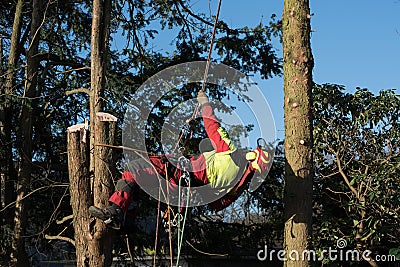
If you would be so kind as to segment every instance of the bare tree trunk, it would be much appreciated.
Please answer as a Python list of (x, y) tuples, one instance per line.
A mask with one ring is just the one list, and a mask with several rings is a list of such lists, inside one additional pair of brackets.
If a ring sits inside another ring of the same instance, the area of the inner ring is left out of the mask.
[[(3, 67), (4, 69), (3, 60), (3, 40), (0, 35), (0, 145), (3, 146), (6, 144), (5, 137), (6, 136), (4, 123), (5, 119), (4, 109), (5, 101), (2, 97), (3, 95), (5, 96), (4, 76)], [(4, 196), (5, 192), (5, 188), (6, 166), (8, 164), (2, 164), (0, 167), (0, 209), (5, 207), (5, 198)], [(2, 149), (0, 151), (0, 162), (7, 162), (6, 151)], [(0, 221), (0, 225), (3, 225), (4, 221), (4, 217)]]
[[(113, 144), (115, 138), (116, 118), (106, 113), (102, 113), (104, 106), (104, 93), (106, 85), (106, 66), (108, 58), (108, 52), (109, 30), (111, 10), (111, 0), (93, 0), (93, 7), (91, 57), (91, 81), (90, 104), (90, 116), (89, 159), (85, 158), (73, 151), (80, 151), (80, 155), (84, 153), (81, 142), (73, 132), (74, 127), (69, 129), (69, 165), (71, 189), (71, 203), (74, 215), (75, 240), (77, 259), (77, 266), (110, 266), (112, 262), (112, 234), (102, 221), (90, 221), (88, 209), (93, 203), (99, 207), (106, 207), (108, 203), (108, 198), (114, 190), (112, 172), (111, 170), (115, 164), (111, 149), (106, 147), (95, 146), (96, 143), (103, 144)], [(81, 164), (85, 164), (85, 168), (79, 171), (74, 162), (74, 157), (80, 159)]]
[[(3, 101), (0, 106), (0, 140), (2, 148), (2, 152), (0, 160), (3, 163), (0, 171), (2, 196), (1, 201), (1, 207), (4, 207), (15, 200), (15, 187), (14, 182), (17, 176), (12, 155), (11, 130), (12, 126), (11, 119), (12, 119), (10, 99), (15, 82), (15, 71), (19, 56), (18, 51), (18, 47), (20, 40), (22, 20), (23, 0), (18, 0), (16, 7), (11, 38), (8, 62), (5, 77), (4, 86), (1, 86), (1, 93), (4, 97)], [(3, 212), (5, 223), (8, 224), (12, 224), (12, 209)]]
[[(93, 0), (93, 12), (91, 42), (91, 84), (90, 107), (90, 129), (95, 129), (96, 118), (96, 114), (103, 111), (104, 105), (104, 94), (106, 83), (106, 75), (105, 77), (108, 52), (109, 30), (111, 7), (111, 0)], [(92, 130), (90, 134), (90, 147), (91, 151), (94, 151), (95, 137), (96, 132)], [(93, 176), (94, 173), (94, 153), (92, 152), (90, 156), (90, 171)]]
[(24, 97), (19, 118), (20, 126), (20, 130), (19, 135), (21, 147), (19, 150), (19, 164), (17, 188), (17, 196), (15, 208), (14, 225), (14, 232), (12, 248), (13, 249), (12, 260), (17, 262), (17, 266), (28, 266), (27, 256), (25, 249), (25, 240), (24, 236), (25, 232), (27, 219), (26, 216), (26, 203), (24, 200), (24, 196), (29, 192), (32, 160), (32, 98), (36, 96), (37, 77), (38, 65), (38, 59), (34, 57), (38, 53), (39, 38), (40, 34), (38, 33), (41, 21), (40, 20), (40, 0), (33, 0), (32, 5), (32, 11), (29, 48), (27, 52), (26, 75), (24, 90)]
[(312, 134), (312, 104), (311, 95), (313, 83), (312, 78), (313, 58), (310, 45), (310, 12), (308, 0), (284, 0), (283, 25), (284, 80), (284, 90), (285, 94), (284, 103), (285, 125), (285, 155), (286, 159), (285, 174), (285, 196), (284, 200), (285, 206), (285, 248), (287, 261), (284, 266), (309, 266), (307, 258), (303, 260), (301, 253), (307, 249), (311, 231), (312, 203), (312, 184), (313, 170), (312, 147), (313, 143)]
[(90, 257), (88, 247), (90, 242), (93, 238), (89, 230), (90, 221), (88, 209), (92, 202), (90, 190), (89, 165), (89, 147), (87, 131), (85, 124), (79, 124), (68, 128), (67, 134), (68, 162), (68, 167), (70, 186), (71, 205), (73, 212), (73, 221), (75, 241), (77, 266), (81, 267), (85, 266), (89, 266), (89, 261)]
[[(89, 158), (89, 147), (87, 130), (85, 124), (79, 124), (68, 128), (68, 166), (70, 185), (71, 204), (73, 212), (77, 266), (81, 267), (88, 266), (110, 266), (112, 261), (111, 253), (113, 233), (100, 221), (95, 222), (89, 218), (89, 206), (93, 204), (92, 195), (90, 191)], [(96, 170), (104, 173), (96, 173), (97, 177), (101, 177), (95, 185), (94, 190), (95, 194), (105, 193), (108, 196), (104, 199), (95, 199), (95, 206), (104, 206), (108, 205), (108, 197), (114, 189), (112, 178), (115, 162), (115, 158), (111, 149), (107, 147), (99, 146), (95, 146), (99, 157), (96, 163)], [(116, 118), (110, 114), (104, 113), (98, 113), (97, 119), (96, 140), (99, 144), (114, 144), (116, 129)]]
[[(114, 190), (113, 178), (115, 174), (114, 168), (115, 164), (115, 158), (112, 149), (104, 146), (95, 146), (95, 170), (94, 174), (95, 178), (93, 192), (94, 196), (94, 205), (98, 207), (105, 207), (109, 205), (108, 199)], [(94, 239), (92, 245), (90, 246), (91, 254), (93, 255), (92, 266), (99, 266), (100, 263), (103, 266), (111, 266), (112, 261), (113, 232), (102, 222), (98, 220), (97, 221), (93, 230)], [(108, 144), (112, 145), (115, 143), (116, 125), (117, 118), (109, 114), (99, 112), (101, 113), (97, 113), (95, 129), (96, 132), (95, 139), (96, 144)]]
[[(8, 176), (7, 165), (8, 160), (7, 154), (8, 150), (4, 149), (7, 143), (6, 139), (7, 133), (6, 135), (5, 122), (5, 89), (4, 78), (3, 80), (4, 75), (3, 68), (4, 70), (3, 59), (3, 40), (0, 35), (0, 145), (3, 147), (0, 151), (0, 162), (6, 162), (0, 166), (0, 209), (6, 206), (5, 192), (6, 176)], [(6, 222), (3, 215), (0, 221), (0, 225), (2, 225)]]
[[(93, 185), (92, 183), (94, 203), (99, 207), (104, 207), (108, 205), (108, 199), (113, 189), (112, 182), (112, 177), (109, 171), (109, 166), (106, 162), (108, 154), (108, 149), (94, 146), (96, 142), (114, 142), (108, 137), (111, 137), (107, 131), (104, 124), (97, 118), (97, 114), (103, 110), (104, 106), (104, 93), (106, 85), (106, 68), (108, 57), (108, 51), (109, 33), (111, 10), (111, 0), (93, 0), (93, 11), (91, 45), (91, 85), (90, 108), (90, 148), (92, 152), (90, 162), (90, 172), (93, 178)], [(93, 230), (93, 240), (88, 247), (91, 255), (90, 262), (90, 266), (107, 266), (111, 265), (112, 257), (112, 239), (109, 231), (102, 222), (97, 222)]]

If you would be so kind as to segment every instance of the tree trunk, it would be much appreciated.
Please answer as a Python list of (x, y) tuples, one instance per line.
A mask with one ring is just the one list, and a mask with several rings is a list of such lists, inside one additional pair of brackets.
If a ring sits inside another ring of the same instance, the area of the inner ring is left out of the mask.
[[(95, 177), (93, 190), (94, 198), (94, 205), (98, 207), (107, 207), (109, 204), (108, 200), (110, 196), (114, 191), (113, 177), (115, 174), (114, 168), (115, 164), (115, 158), (112, 149), (104, 146), (95, 146), (95, 159), (94, 157), (95, 164), (94, 177)], [(110, 266), (112, 262), (112, 257), (113, 233), (102, 221), (97, 220), (93, 230), (94, 239), (89, 248), (92, 257), (90, 266)], [(117, 118), (107, 113), (98, 112), (96, 117), (95, 130), (95, 140), (96, 144), (108, 144), (113, 145), (115, 140)]]
[[(109, 29), (111, 10), (111, 0), (93, 0), (93, 12), (91, 42), (91, 85), (90, 108), (90, 129), (95, 129), (96, 118), (96, 114), (103, 111), (104, 105), (104, 94), (106, 83), (106, 68), (108, 51)], [(95, 131), (90, 131), (90, 148), (92, 152), (90, 156), (90, 171), (93, 176), (94, 172), (94, 157)]]
[[(90, 160), (90, 172), (92, 176), (92, 184), (94, 204), (99, 207), (103, 208), (108, 205), (108, 199), (113, 189), (112, 176), (109, 169), (115, 163), (107, 164), (107, 159), (109, 155), (109, 149), (95, 146), (96, 143), (102, 143), (113, 144), (114, 133), (109, 131), (106, 126), (109, 123), (104, 123), (96, 116), (99, 112), (103, 111), (104, 107), (103, 101), (106, 84), (106, 68), (108, 57), (108, 51), (109, 33), (111, 10), (111, 0), (93, 0), (93, 7), (92, 31), (91, 40), (91, 85), (90, 108), (90, 127), (91, 131), (90, 138), (90, 150), (93, 151)], [(92, 230), (94, 239), (89, 245), (89, 250), (91, 255), (90, 262), (90, 266), (107, 266), (111, 265), (112, 257), (112, 236), (103, 223), (98, 221)]]
[(313, 59), (310, 44), (310, 12), (308, 0), (284, 0), (283, 23), (284, 82), (285, 145), (285, 156), (286, 160), (285, 171), (285, 248), (287, 261), (284, 266), (309, 266), (307, 258), (303, 259), (302, 254), (308, 247), (311, 230), (312, 204), (312, 184), (313, 170), (312, 147), (313, 143), (312, 134), (312, 104), (311, 95), (313, 83), (312, 78)]
[(38, 52), (39, 38), (40, 34), (38, 32), (41, 23), (40, 16), (40, 0), (33, 0), (32, 5), (32, 11), (29, 47), (27, 52), (26, 73), (26, 78), (24, 88), (24, 97), (22, 101), (22, 105), (19, 118), (20, 126), (20, 130), (19, 135), (21, 147), (19, 149), (19, 160), (17, 188), (16, 190), (17, 194), (14, 219), (14, 233), (12, 245), (13, 252), (11, 257), (17, 264), (17, 266), (28, 266), (28, 261), (25, 249), (25, 238), (24, 238), (27, 220), (26, 215), (26, 203), (24, 199), (29, 190), (30, 184), (32, 157), (32, 98), (36, 96), (37, 77), (38, 65), (38, 59), (34, 57)]
[[(116, 118), (108, 114), (100, 112), (104, 109), (104, 93), (106, 85), (106, 65), (108, 58), (108, 52), (109, 30), (111, 11), (111, 0), (93, 0), (93, 9), (91, 45), (91, 81), (90, 104), (90, 126), (88, 170), (82, 173), (74, 171), (75, 167), (73, 162), (69, 163), (70, 167), (70, 179), (79, 179), (80, 181), (74, 181), (75, 187), (71, 189), (71, 203), (74, 214), (74, 221), (75, 239), (78, 266), (110, 266), (112, 262), (112, 234), (102, 221), (91, 221), (88, 217), (88, 207), (93, 204), (102, 208), (108, 206), (108, 199), (114, 189), (112, 175), (112, 170), (115, 163), (110, 148), (95, 146), (96, 143), (107, 144), (114, 144), (116, 125)], [(76, 138), (69, 133), (69, 146), (72, 146), (77, 143)], [(68, 160), (73, 161), (72, 153), (74, 153), (71, 147), (71, 156)], [(82, 157), (81, 162), (85, 162)], [(72, 187), (73, 181), (70, 182)]]
[[(73, 222), (75, 237), (76, 256), (77, 266), (81, 267), (94, 266), (110, 266), (112, 262), (112, 255), (111, 253), (113, 236), (111, 231), (100, 221), (95, 222), (89, 218), (89, 206), (93, 204), (92, 197), (90, 190), (89, 159), (89, 148), (86, 124), (79, 124), (68, 128), (68, 166), (70, 185), (71, 205), (73, 212)], [(95, 176), (102, 178), (96, 180), (94, 189), (94, 193), (99, 195), (102, 193), (108, 196), (105, 198), (95, 198), (95, 206), (107, 206), (109, 196), (114, 189), (112, 181), (112, 171), (115, 164), (114, 158), (111, 148), (96, 146), (95, 148), (99, 157), (96, 163), (96, 170), (103, 173), (96, 173)], [(116, 118), (110, 114), (104, 113), (98, 113), (96, 126), (99, 127), (94, 131), (99, 131), (96, 135), (96, 141), (102, 144), (114, 144), (116, 128)]]
[[(20, 40), (22, 20), (23, 0), (18, 0), (16, 7), (12, 31), (10, 45), (9, 55), (4, 86), (1, 86), (1, 91), (0, 95), (4, 97), (1, 102), (0, 107), (0, 137), (2, 148), (2, 152), (0, 162), (3, 162), (0, 172), (1, 180), (1, 207), (4, 207), (15, 200), (15, 188), (14, 181), (17, 175), (12, 155), (11, 131), (12, 125), (12, 114), (10, 109), (11, 105), (10, 100), (15, 82), (15, 71), (19, 56), (18, 51), (18, 47)], [(2, 214), (6, 224), (12, 224), (12, 217), (11, 209)]]
[[(4, 78), (3, 67), (4, 69), (3, 60), (3, 40), (0, 35), (0, 144), (2, 145), (6, 144), (5, 137), (6, 135), (4, 125), (5, 120), (4, 107), (5, 101), (1, 96), (5, 95), (5, 90), (4, 81), (3, 76)], [(6, 206), (4, 197), (5, 191), (5, 183), (6, 179), (5, 179), (7, 171), (6, 170), (6, 166), (2, 164), (0, 167), (0, 209)], [(0, 162), (7, 162), (7, 158), (6, 156), (7, 152), (1, 148), (0, 153)], [(4, 216), (0, 221), (0, 227), (4, 222)]]
[[(360, 196), (358, 197), (359, 205), (362, 209), (361, 212), (359, 222), (357, 226), (357, 231), (355, 237), (357, 250), (361, 253), (365, 250), (366, 246), (366, 241), (368, 240), (363, 240), (363, 236), (365, 235), (365, 219), (367, 215), (366, 208), (366, 201), (364, 196)], [(368, 256), (366, 256), (368, 264), (373, 267), (379, 267), (377, 263), (372, 257)]]
[(81, 267), (85, 266), (89, 266), (89, 261), (90, 257), (88, 249), (88, 244), (93, 238), (89, 230), (90, 221), (88, 209), (92, 202), (90, 190), (89, 165), (89, 147), (87, 129), (84, 124), (79, 124), (68, 128), (67, 135), (68, 165), (68, 169), (70, 185), (71, 206), (73, 211), (73, 222), (75, 242), (77, 266)]

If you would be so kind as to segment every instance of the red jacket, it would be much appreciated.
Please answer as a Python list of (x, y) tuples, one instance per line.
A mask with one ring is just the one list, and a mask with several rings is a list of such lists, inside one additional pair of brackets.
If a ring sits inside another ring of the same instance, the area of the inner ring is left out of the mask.
[(214, 149), (213, 151), (203, 153), (200, 157), (192, 159), (193, 174), (197, 180), (201, 181), (205, 184), (209, 184), (214, 188), (220, 188), (229, 192), (222, 197), (209, 205), (213, 210), (221, 210), (228, 206), (238, 198), (247, 187), (249, 182), (254, 174), (254, 170), (250, 167), (245, 159), (244, 155), (240, 155), (226, 131), (221, 126), (214, 114), (213, 109), (210, 104), (202, 105), (202, 116), (207, 135), (211, 139)]

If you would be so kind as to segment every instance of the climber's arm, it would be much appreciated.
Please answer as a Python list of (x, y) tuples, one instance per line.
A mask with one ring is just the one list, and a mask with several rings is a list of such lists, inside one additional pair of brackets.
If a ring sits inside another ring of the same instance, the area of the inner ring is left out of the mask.
[(202, 116), (204, 124), (208, 137), (210, 138), (217, 153), (219, 152), (232, 151), (236, 150), (236, 149), (229, 137), (228, 133), (225, 130), (221, 125), (214, 113), (213, 108), (209, 102), (207, 96), (201, 91), (198, 96), (198, 102), (201, 104)]

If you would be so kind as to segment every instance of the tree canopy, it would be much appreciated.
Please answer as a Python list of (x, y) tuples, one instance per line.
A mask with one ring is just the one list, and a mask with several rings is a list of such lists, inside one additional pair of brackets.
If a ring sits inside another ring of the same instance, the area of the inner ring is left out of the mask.
[[(21, 201), (25, 202), (26, 218), (23, 240), (30, 265), (45, 260), (75, 259), (67, 161), (67, 127), (83, 122), (90, 117), (92, 1), (0, 1), (0, 158), (1, 198), (0, 265), (8, 266), (13, 248), (17, 186), (21, 181), (21, 162), (25, 159), (30, 170)], [(348, 93), (343, 86), (332, 84), (313, 85), (312, 97), (314, 170), (312, 246), (320, 251), (335, 245), (338, 238), (345, 238), (350, 245), (362, 250), (369, 249), (375, 254), (399, 254), (399, 156), (399, 96), (392, 90), (384, 90), (375, 95), (367, 89), (359, 89), (354, 93)], [(124, 113), (134, 94), (141, 84), (158, 71), (179, 63), (206, 60), (214, 18), (191, 9), (193, 1), (185, 0), (127, 1), (112, 1), (111, 18), (104, 100), (104, 109), (118, 118), (117, 145), (121, 144), (121, 132)], [(245, 254), (253, 256), (266, 244), (275, 247), (282, 247), (284, 227), (284, 202), (283, 198), (285, 154), (284, 142), (278, 142), (272, 169), (265, 181), (255, 192), (246, 192), (229, 208), (216, 214), (204, 207), (196, 207), (191, 210), (189, 227), (193, 230), (188, 233), (183, 247), (184, 253), (200, 257), (205, 255), (195, 250), (238, 256)], [(213, 62), (223, 63), (246, 74), (258, 74), (265, 79), (281, 75), (283, 62), (272, 43), (273, 39), (281, 37), (281, 21), (273, 14), (267, 25), (261, 24), (254, 27), (231, 28), (226, 21), (218, 21)], [(149, 119), (147, 149), (154, 153), (162, 153), (159, 134), (166, 117), (177, 104), (196, 97), (198, 83), (177, 88), (163, 97)], [(141, 212), (132, 225), (129, 239), (135, 255), (151, 255), (154, 251), (156, 201), (143, 193), (140, 204)], [(224, 88), (210, 85), (206, 90), (211, 99), (222, 100), (230, 97)], [(195, 152), (201, 139), (206, 135), (198, 122), (193, 142), (188, 144), (188, 151)], [(113, 251), (119, 255), (127, 255), (127, 248), (120, 235)], [(168, 236), (160, 234), (161, 253), (168, 254)], [(118, 161), (115, 167), (121, 172), (126, 167), (121, 152), (116, 150)], [(251, 124), (243, 128), (232, 128), (238, 135), (251, 130)], [(36, 77), (27, 96), (29, 77)], [(153, 44), (163, 38), (167, 39), (160, 47)], [(169, 38), (160, 37), (166, 31)], [(28, 75), (28, 65), (33, 76)], [(27, 158), (26, 149), (32, 154)]]

